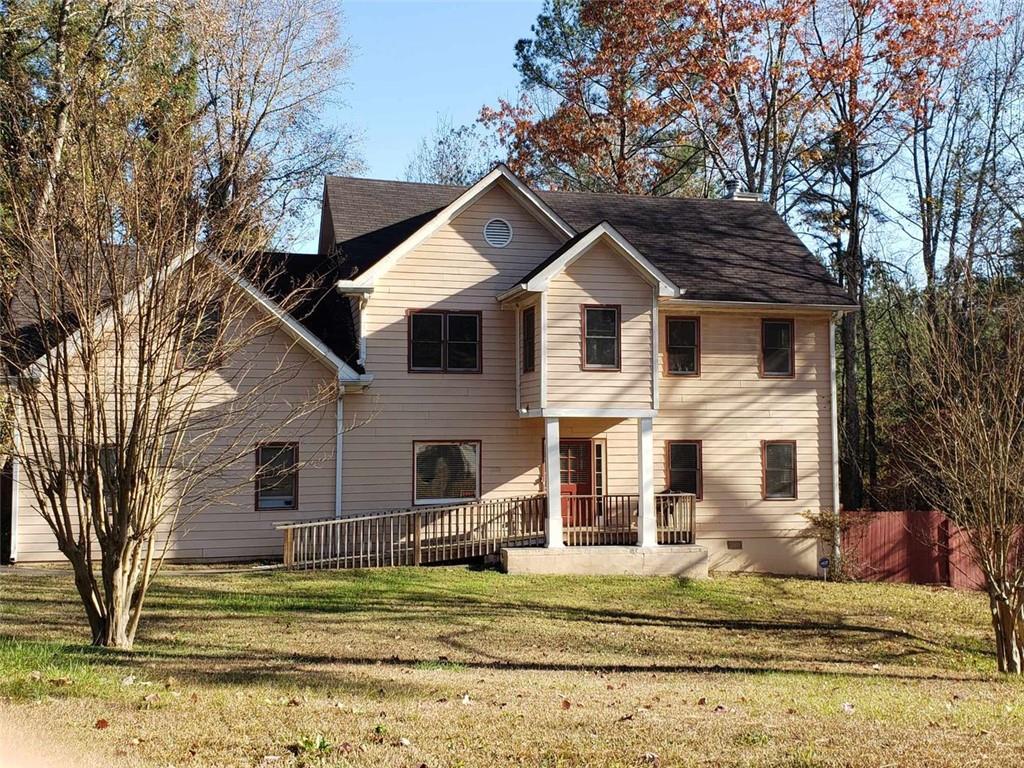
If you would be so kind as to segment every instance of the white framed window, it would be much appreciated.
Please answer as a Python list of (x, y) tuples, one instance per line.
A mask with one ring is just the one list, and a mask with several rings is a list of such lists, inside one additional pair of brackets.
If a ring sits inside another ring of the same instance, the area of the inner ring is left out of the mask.
[(480, 467), (481, 445), (479, 440), (458, 441), (414, 441), (414, 473), (413, 504), (421, 505), (457, 503), (480, 498)]

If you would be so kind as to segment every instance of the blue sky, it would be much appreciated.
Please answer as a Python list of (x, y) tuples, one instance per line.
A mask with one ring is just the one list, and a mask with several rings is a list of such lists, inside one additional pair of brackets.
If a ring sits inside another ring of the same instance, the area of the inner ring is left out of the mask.
[[(408, 161), (421, 139), (432, 131), (439, 115), (448, 116), (455, 125), (474, 121), (482, 105), (495, 103), (499, 97), (514, 96), (519, 78), (513, 66), (515, 41), (527, 35), (543, 4), (538, 0), (348, 0), (342, 4), (346, 33), (353, 47), (353, 59), (346, 78), (351, 82), (344, 94), (345, 105), (326, 116), (355, 130), (361, 137), (359, 151), (365, 166), (361, 175), (374, 178), (402, 178)], [(295, 250), (314, 251), (319, 218), (316, 214), (300, 235)]]

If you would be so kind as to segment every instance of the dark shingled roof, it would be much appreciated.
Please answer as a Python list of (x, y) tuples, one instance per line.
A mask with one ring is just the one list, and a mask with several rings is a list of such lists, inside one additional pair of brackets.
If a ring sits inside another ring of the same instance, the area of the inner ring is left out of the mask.
[(268, 252), (264, 255), (272, 271), (270, 278), (259, 279), (256, 283), (274, 300), (280, 302), (290, 299), (290, 314), (348, 365), (361, 374), (366, 372), (357, 362), (358, 352), (354, 322), (348, 298), (338, 293), (334, 287), (339, 268), (337, 257), (333, 255)]
[[(366, 371), (357, 363), (358, 347), (352, 313), (348, 299), (334, 289), (339, 267), (336, 256), (267, 251), (262, 259), (247, 266), (256, 274), (247, 274), (274, 301), (288, 304), (289, 313), (340, 358), (360, 374)], [(0, 329), (0, 356), (8, 365), (7, 373), (14, 373), (25, 368), (77, 327), (76, 317), (68, 314), (50, 323), (39, 324), (32, 307), (15, 296), (11, 308), (12, 323)]]
[[(538, 192), (539, 196), (575, 230), (584, 231), (606, 220), (668, 277), (685, 291), (684, 298), (711, 302), (728, 301), (849, 306), (853, 304), (823, 266), (770, 205), (756, 202), (565, 192)], [(466, 189), (462, 187), (340, 177), (326, 178), (328, 209), (322, 214), (331, 217), (343, 264), (340, 276), (348, 279), (366, 270)]]

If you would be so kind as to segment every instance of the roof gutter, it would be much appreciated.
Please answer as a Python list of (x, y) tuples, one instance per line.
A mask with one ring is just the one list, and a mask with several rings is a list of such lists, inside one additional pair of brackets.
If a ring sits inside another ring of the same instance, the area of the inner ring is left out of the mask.
[(763, 308), (768, 309), (773, 308), (796, 309), (833, 312), (842, 314), (858, 311), (859, 305), (808, 304), (793, 302), (768, 302), (688, 299), (680, 297), (666, 299), (666, 304), (680, 304), (690, 306), (698, 306), (750, 308)]

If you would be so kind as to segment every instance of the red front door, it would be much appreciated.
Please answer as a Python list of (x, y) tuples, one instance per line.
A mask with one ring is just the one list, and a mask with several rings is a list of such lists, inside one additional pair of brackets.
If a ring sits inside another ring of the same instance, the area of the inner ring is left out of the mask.
[(592, 523), (594, 505), (592, 496), (593, 492), (593, 448), (591, 440), (561, 440), (560, 445), (560, 479), (562, 499), (562, 516), (564, 525), (584, 525)]

